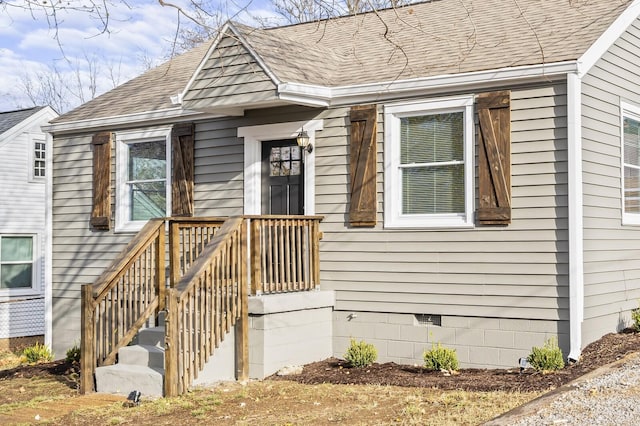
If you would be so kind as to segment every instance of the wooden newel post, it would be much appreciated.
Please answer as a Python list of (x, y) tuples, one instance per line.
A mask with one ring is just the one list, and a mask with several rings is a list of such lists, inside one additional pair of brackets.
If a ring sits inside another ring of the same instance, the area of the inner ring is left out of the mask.
[(158, 296), (158, 310), (161, 311), (166, 308), (166, 264), (165, 257), (166, 245), (165, 228), (163, 226), (158, 229), (158, 235), (156, 241), (155, 253), (156, 263), (155, 267), (156, 271), (156, 293)]
[(180, 280), (180, 235), (179, 224), (169, 220), (169, 257), (170, 279), (170, 287), (174, 288)]
[(250, 238), (250, 260), (249, 264), (251, 277), (251, 295), (256, 295), (262, 293), (262, 279), (261, 262), (262, 258), (261, 247), (261, 231), (262, 221), (258, 219), (250, 219), (250, 229), (247, 229), (247, 238)]
[(238, 284), (240, 301), (239, 302), (238, 318), (235, 325), (236, 365), (236, 379), (239, 381), (247, 381), (249, 374), (249, 361), (248, 338), (249, 331), (248, 310), (248, 266), (252, 264), (248, 258), (249, 253), (248, 251), (249, 239), (252, 235), (249, 223), (257, 222), (248, 219), (244, 219), (241, 227), (240, 250), (240, 261), (238, 262), (240, 269), (239, 280)]
[(165, 320), (165, 387), (164, 392), (166, 397), (178, 396), (178, 345), (179, 341), (178, 336), (178, 306), (176, 291), (173, 287), (168, 290), (167, 309)]
[(92, 290), (92, 286), (87, 284), (81, 287), (81, 357), (80, 361), (81, 365), (80, 388), (81, 395), (94, 391), (94, 374), (96, 365), (95, 348), (95, 327), (94, 308)]

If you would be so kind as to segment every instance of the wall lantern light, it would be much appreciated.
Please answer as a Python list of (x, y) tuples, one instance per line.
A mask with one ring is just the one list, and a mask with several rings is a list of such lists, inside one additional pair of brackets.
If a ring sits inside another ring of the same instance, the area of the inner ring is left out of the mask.
[(310, 143), (310, 138), (307, 132), (303, 129), (298, 133), (296, 140), (297, 140), (297, 144), (304, 150), (305, 150), (309, 153), (313, 152), (313, 147)]

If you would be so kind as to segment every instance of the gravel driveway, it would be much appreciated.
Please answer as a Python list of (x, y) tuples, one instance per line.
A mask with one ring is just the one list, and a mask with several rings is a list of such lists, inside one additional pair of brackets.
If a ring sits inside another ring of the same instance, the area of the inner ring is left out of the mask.
[(602, 367), (523, 406), (513, 410), (485, 424), (489, 426), (519, 425), (523, 426), (534, 425), (640, 425), (640, 353), (635, 353), (604, 367)]

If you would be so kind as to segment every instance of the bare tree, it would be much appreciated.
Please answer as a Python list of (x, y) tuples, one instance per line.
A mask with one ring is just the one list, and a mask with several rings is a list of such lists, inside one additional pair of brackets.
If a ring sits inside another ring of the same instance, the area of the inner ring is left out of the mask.
[(292, 24), (330, 18), (345, 15), (350, 15), (393, 7), (397, 7), (411, 3), (411, 0), (308, 0), (272, 0), (274, 10), (285, 19), (288, 23)]
[[(44, 70), (26, 71), (20, 77), (20, 83), (21, 89), (32, 105), (21, 105), (22, 106), (50, 105), (57, 111), (61, 113), (92, 99), (102, 92), (113, 88), (120, 84), (120, 62), (110, 62), (102, 60), (97, 54), (90, 55), (85, 53), (83, 57), (72, 61), (66, 60), (54, 62)], [(102, 87), (99, 86), (99, 80), (108, 84)]]
[[(35, 105), (49, 104), (60, 112), (64, 112), (119, 84), (121, 79), (121, 63), (107, 63), (95, 55), (85, 54), (79, 58), (68, 58), (65, 54), (58, 30), (64, 26), (64, 20), (68, 13), (83, 13), (97, 23), (97, 35), (111, 33), (115, 8), (133, 9), (133, 4), (126, 0), (0, 0), (0, 13), (18, 9), (28, 11), (34, 19), (45, 19), (64, 56), (62, 62), (50, 64), (44, 71), (26, 72), (21, 77), (22, 88), (31, 103)], [(255, 0), (190, 0), (173, 3), (173, 0), (156, 0), (159, 7), (172, 8), (176, 13), (176, 31), (172, 41), (167, 44), (167, 49), (162, 58), (153, 58), (144, 53), (138, 60), (148, 69), (156, 65), (159, 59), (166, 59), (213, 38), (227, 20), (252, 18), (262, 26), (268, 26), (274, 22), (254, 16), (249, 9)], [(278, 23), (286, 22), (291, 24), (305, 22), (408, 4), (412, 0), (270, 0), (272, 9), (281, 17)]]

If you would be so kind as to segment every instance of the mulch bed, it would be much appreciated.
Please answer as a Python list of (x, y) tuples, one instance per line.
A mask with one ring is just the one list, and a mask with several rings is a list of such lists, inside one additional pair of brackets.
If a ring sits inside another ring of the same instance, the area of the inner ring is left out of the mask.
[(435, 388), (445, 390), (488, 391), (511, 391), (528, 392), (543, 391), (556, 388), (598, 368), (622, 358), (631, 353), (640, 352), (640, 334), (629, 329), (617, 334), (608, 334), (587, 346), (583, 351), (580, 361), (555, 372), (544, 374), (531, 369), (526, 369), (521, 373), (519, 368), (509, 369), (462, 369), (455, 375), (445, 375), (441, 372), (428, 371), (419, 366), (411, 366), (392, 363), (376, 364), (363, 368), (350, 368), (345, 361), (333, 358), (305, 365), (302, 374), (285, 376), (272, 375), (268, 380), (288, 380), (306, 384), (332, 383), (337, 384), (369, 384)]
[[(640, 334), (628, 329), (620, 333), (607, 335), (585, 347), (579, 362), (552, 373), (544, 374), (528, 369), (521, 373), (519, 369), (462, 369), (455, 375), (445, 375), (441, 372), (431, 372), (420, 367), (393, 363), (375, 364), (365, 368), (350, 368), (345, 361), (333, 358), (305, 365), (301, 374), (297, 375), (281, 376), (273, 375), (267, 380), (287, 380), (307, 384), (331, 383), (336, 384), (369, 384), (435, 388), (447, 390), (486, 391), (511, 391), (528, 392), (543, 391), (556, 388), (598, 368), (611, 363), (635, 352), (640, 352)], [(53, 376), (73, 388), (77, 387), (77, 380), (79, 373), (79, 365), (60, 361), (24, 366), (0, 371), (0, 380), (8, 380), (14, 377), (22, 377), (27, 378)]]

